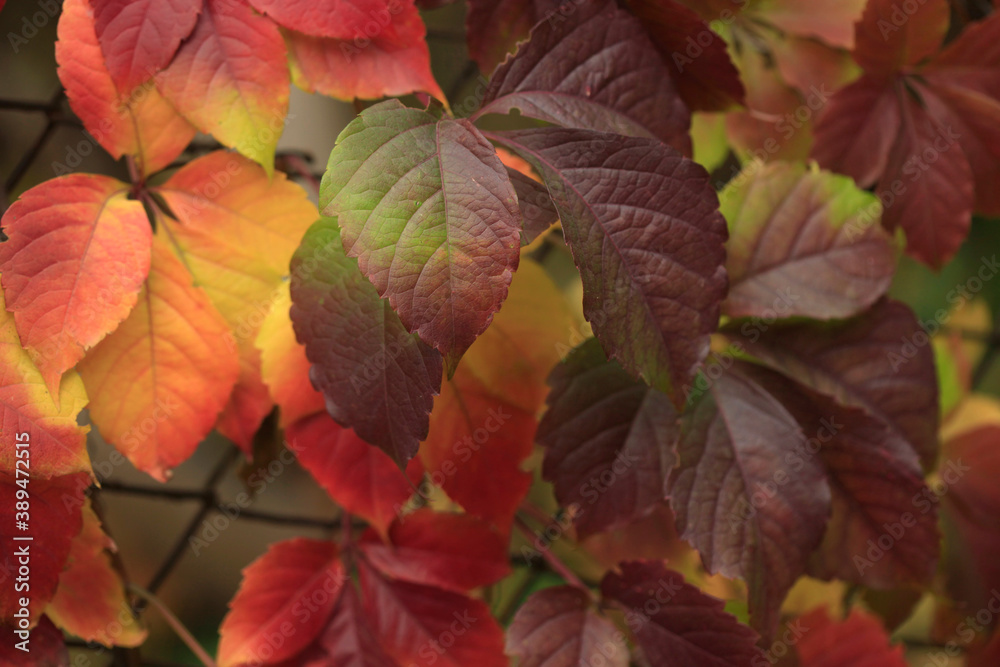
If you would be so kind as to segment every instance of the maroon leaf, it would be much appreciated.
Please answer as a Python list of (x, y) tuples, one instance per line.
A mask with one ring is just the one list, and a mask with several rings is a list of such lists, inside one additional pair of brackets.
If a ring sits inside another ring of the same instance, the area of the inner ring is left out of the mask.
[(533, 593), (518, 610), (508, 630), (507, 639), (507, 652), (520, 658), (519, 667), (590, 667), (599, 656), (604, 659), (599, 663), (608, 667), (628, 667), (629, 653), (622, 634), (615, 626), (594, 612), (591, 597), (585, 592), (572, 586), (557, 586)]
[(390, 528), (388, 545), (370, 533), (362, 545), (362, 550), (373, 565), (395, 579), (430, 585), (457, 592), (462, 592), (493, 583), (503, 578), (509, 571), (506, 540), (486, 522), (472, 515), (436, 512), (428, 509), (422, 509), (401, 517)]
[(469, 53), (484, 74), (490, 75), (498, 64), (502, 63), (509, 53), (514, 53), (517, 43), (527, 39), (531, 28), (560, 7), (560, 0), (468, 0), (468, 8), (466, 24)]
[(15, 632), (15, 628), (0, 624), (0, 663), (6, 667), (70, 667), (71, 662), (62, 631), (57, 628), (47, 616), (42, 616), (30, 633), (25, 644), (25, 637)]
[(516, 195), (495, 149), (471, 123), (464, 119), (440, 118), (440, 109), (425, 111), (405, 107), (396, 99), (367, 108), (340, 134), (321, 185), (320, 205), (326, 215), (337, 215), (344, 247), (383, 297), (387, 297), (406, 328), (443, 353), (451, 373), (468, 347), (488, 327), (507, 294), (513, 273), (518, 266), (521, 222)]
[(763, 330), (749, 323), (727, 327), (725, 331), (729, 338), (768, 365), (843, 405), (861, 408), (887, 423), (913, 446), (925, 468), (930, 469), (937, 457), (939, 416), (938, 395), (933, 353), (928, 337), (909, 307), (884, 299), (865, 314), (851, 320), (828, 324), (812, 322), (777, 324)]
[(420, 440), (427, 436), (433, 397), (439, 392), (442, 375), (441, 355), (407, 331), (387, 301), (383, 300), (357, 267), (357, 262), (344, 254), (336, 221), (325, 217), (311, 227), (291, 262), (292, 321), (299, 341), (305, 345), (306, 354), (312, 364), (310, 375), (314, 385), (324, 394), (328, 412), (339, 423), (353, 428), (361, 438), (381, 448), (401, 467), (416, 453)]
[(625, 621), (634, 635), (648, 664), (682, 667), (727, 667), (733, 665), (747, 665), (759, 655), (754, 645), (758, 635), (748, 627), (739, 624), (735, 617), (725, 612), (723, 602), (686, 583), (682, 575), (666, 568), (661, 561), (633, 561), (620, 563), (620, 573), (609, 572), (600, 585), (605, 599), (616, 603), (625, 610)]
[(709, 336), (717, 326), (720, 304), (726, 289), (724, 262), (725, 221), (717, 210), (718, 201), (703, 168), (656, 141), (587, 131), (546, 128), (492, 134), (493, 138), (511, 147), (534, 166), (548, 187), (561, 219), (564, 233), (582, 277), (584, 292), (584, 313), (605, 350), (631, 374), (643, 377), (649, 384), (669, 395), (677, 406), (683, 402), (686, 388), (708, 351)]
[(653, 43), (669, 66), (677, 91), (690, 109), (698, 111), (724, 111), (735, 105), (743, 104), (745, 92), (739, 73), (729, 57), (725, 41), (710, 28), (694, 11), (674, 0), (629, 0), (629, 7), (633, 10), (649, 33)]
[(850, 179), (819, 171), (803, 164), (775, 163), (753, 169), (731, 182), (719, 197), (730, 230), (726, 267), (732, 284), (722, 312), (731, 317), (809, 317), (821, 319), (850, 317), (857, 314), (879, 299), (889, 288), (895, 269), (895, 253), (884, 229), (863, 218), (880, 207), (875, 197), (856, 188)]
[(954, 128), (934, 117), (908, 95), (901, 104), (901, 128), (889, 157), (885, 171), (875, 190), (885, 204), (883, 224), (891, 230), (902, 227), (906, 233), (908, 253), (934, 268), (940, 268), (955, 254), (968, 233), (974, 202), (974, 180), (969, 163), (957, 140)]
[(832, 494), (833, 512), (822, 544), (810, 561), (809, 574), (824, 579), (842, 579), (878, 589), (888, 589), (911, 584), (922, 585), (928, 583), (936, 568), (940, 538), (937, 527), (937, 507), (925, 499), (930, 490), (925, 485), (918, 457), (912, 446), (885, 424), (858, 408), (843, 407), (826, 397), (820, 396), (773, 372), (757, 367), (752, 374), (753, 379), (779, 399), (799, 423), (807, 437), (805, 447), (787, 461), (787, 474), (794, 475), (809, 458), (818, 457), (825, 468)]
[(854, 667), (906, 667), (902, 646), (892, 647), (887, 633), (880, 620), (856, 608), (852, 609), (848, 617), (842, 621), (833, 620), (825, 608), (819, 608), (799, 618), (794, 624), (802, 630), (801, 638), (795, 646), (801, 667), (840, 667), (848, 664)]
[(689, 113), (674, 89), (668, 70), (637, 19), (610, 0), (584, 2), (562, 20), (543, 21), (532, 30), (530, 40), (494, 72), (480, 108), (471, 119), (492, 113), (507, 113), (516, 108), (523, 115), (563, 126), (636, 136), (656, 137), (684, 153), (690, 154)]
[(384, 651), (402, 665), (458, 667), (508, 667), (508, 661), (503, 652), (503, 633), (483, 602), (456, 593), (422, 585), (389, 580), (362, 563), (360, 570), (365, 614)]
[(546, 188), (543, 184), (513, 168), (507, 167), (508, 176), (517, 195), (519, 208), (523, 219), (522, 240), (522, 246), (528, 245), (555, 223), (558, 219), (558, 213)]
[(543, 477), (554, 484), (556, 497), (563, 507), (573, 507), (572, 515), (579, 537), (621, 526), (641, 517), (662, 502), (665, 473), (674, 466), (678, 415), (666, 396), (629, 376), (617, 363), (607, 361), (596, 339), (590, 339), (571, 353), (565, 361), (554, 369), (549, 379), (552, 389), (548, 398), (549, 408), (539, 426), (537, 441), (546, 448)]
[(202, 0), (90, 0), (94, 15), (95, 27), (108, 69), (118, 90), (126, 94), (168, 65), (181, 43), (192, 31), (202, 8)]
[(822, 540), (830, 510), (830, 492), (820, 460), (806, 459), (799, 471), (789, 474), (787, 460), (805, 447), (806, 437), (792, 415), (765, 389), (746, 374), (743, 362), (737, 362), (724, 372), (709, 375), (714, 378), (703, 393), (694, 396), (682, 421), (682, 431), (678, 447), (679, 465), (669, 475), (668, 490), (681, 535), (698, 550), (709, 572), (745, 579), (748, 586), (748, 603), (754, 626), (767, 636), (775, 630), (782, 601), (796, 579), (805, 572), (808, 558)]

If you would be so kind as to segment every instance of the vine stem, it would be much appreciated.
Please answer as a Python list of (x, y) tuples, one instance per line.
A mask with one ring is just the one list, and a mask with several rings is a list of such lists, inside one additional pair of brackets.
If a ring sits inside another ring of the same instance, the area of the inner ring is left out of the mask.
[[(540, 552), (542, 556), (553, 571), (561, 576), (567, 583), (584, 591), (590, 596), (592, 595), (590, 588), (564, 563), (548, 548), (543, 548)], [(535, 533), (527, 523), (519, 516), (515, 516), (515, 522), (518, 527), (530, 540), (536, 537)]]
[(181, 622), (166, 606), (161, 603), (157, 597), (148, 591), (131, 583), (128, 588), (132, 593), (141, 598), (157, 609), (177, 635), (202, 663), (206, 667), (217, 667), (215, 662)]

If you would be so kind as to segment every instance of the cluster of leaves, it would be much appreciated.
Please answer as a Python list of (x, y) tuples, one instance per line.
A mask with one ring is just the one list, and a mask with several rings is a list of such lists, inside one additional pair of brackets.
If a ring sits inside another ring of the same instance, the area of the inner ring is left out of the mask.
[[(996, 216), (988, 185), (1000, 166), (997, 14), (970, 26), (942, 48), (949, 19), (946, 0), (913, 3), (913, 12), (883, 0), (828, 2), (688, 0), (469, 0), (469, 54), (492, 76), (468, 117), (456, 117), (430, 72), (424, 25), (413, 0), (177, 0), (66, 0), (55, 53), (70, 105), (97, 142), (129, 165), (132, 183), (92, 174), (65, 174), (26, 191), (5, 213), (0, 251), (0, 485), (3, 549), (10, 544), (19, 489), (28, 492), (41, 560), (34, 563), (30, 605), (36, 643), (58, 651), (58, 630), (108, 645), (133, 646), (143, 641), (105, 534), (84, 493), (94, 479), (77, 416), (86, 405), (90, 423), (137, 468), (163, 482), (214, 428), (252, 457), (254, 437), (276, 406), (288, 446), (339, 506), (370, 525), (360, 537), (344, 529), (340, 542), (298, 539), (277, 543), (248, 569), (221, 629), (220, 665), (504, 665), (513, 654), (525, 665), (586, 664), (598, 654), (609, 664), (755, 664), (781, 627), (787, 593), (805, 576), (882, 592), (928, 588), (940, 572), (952, 599), (975, 605), (997, 577), (992, 448), (1000, 422), (969, 389), (969, 351), (951, 339), (932, 340), (909, 308), (886, 297), (904, 232), (908, 253), (936, 267), (955, 254), (974, 211)], [(625, 554), (584, 584), (544, 544), (539, 547), (568, 584), (536, 591), (520, 604), (506, 634), (476, 591), (509, 575), (514, 526), (534, 537), (519, 513), (532, 489), (550, 489), (582, 544), (631, 530), (669, 505), (679, 536), (698, 553), (703, 569)], [(345, 99), (421, 93), (422, 109), (392, 99), (364, 108), (339, 136), (313, 205), (305, 190), (273, 167), (291, 85)], [(877, 619), (855, 609), (841, 622), (820, 609), (798, 619), (810, 630), (793, 644), (801, 665), (841, 664), (863, 654), (875, 664), (903, 664)], [(719, 138), (739, 153), (771, 159), (749, 162), (717, 193), (705, 166)], [(570, 257), (578, 270), (581, 313), (540, 263), (541, 249)], [(982, 461), (978, 472), (957, 479), (942, 506), (927, 481), (963, 460)], [(939, 563), (941, 522), (952, 547), (975, 558), (973, 578), (955, 576), (955, 562)], [(695, 585), (716, 574), (745, 583), (724, 591), (747, 602), (735, 610)], [(198, 130), (231, 148), (173, 165)], [(32, 442), (30, 478), (18, 478), (14, 435), (25, 431)], [(536, 442), (543, 450), (538, 484), (526, 469)], [(6, 596), (0, 614), (6, 633), (18, 626)], [(951, 382), (939, 397), (935, 351)], [(951, 426), (941, 456), (941, 403)]]

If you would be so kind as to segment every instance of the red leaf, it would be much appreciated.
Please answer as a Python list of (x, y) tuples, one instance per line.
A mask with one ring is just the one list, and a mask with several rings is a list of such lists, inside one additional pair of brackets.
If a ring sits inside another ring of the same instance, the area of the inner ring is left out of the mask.
[(685, 582), (682, 575), (666, 568), (660, 561), (634, 561), (621, 563), (621, 573), (609, 572), (601, 582), (601, 592), (605, 599), (617, 603), (625, 612), (625, 620), (635, 636), (648, 664), (682, 667), (723, 667), (748, 664), (759, 655), (755, 645), (757, 635), (751, 629), (738, 623), (736, 618), (725, 612), (723, 601), (714, 598)]
[(151, 229), (140, 202), (127, 199), (128, 185), (109, 177), (79, 174), (55, 178), (29, 190), (5, 212), (2, 223), (9, 240), (0, 245), (0, 266), (7, 307), (13, 313), (22, 342), (39, 369), (50, 392), (57, 397), (61, 374), (81, 361), (85, 352), (118, 327), (135, 305), (150, 266)]
[(192, 31), (202, 8), (202, 0), (90, 0), (93, 10), (95, 31), (101, 45), (107, 68), (119, 91), (127, 92), (151, 78), (154, 74), (168, 65), (181, 43)]
[(335, 502), (345, 510), (368, 520), (380, 533), (385, 535), (403, 506), (413, 493), (411, 482), (419, 482), (419, 477), (408, 479), (385, 453), (359, 438), (352, 429), (339, 426), (326, 413), (304, 417), (287, 428), (286, 437), (289, 448), (293, 450), (304, 468), (309, 471)]
[(537, 169), (550, 190), (583, 283), (584, 313), (606, 352), (634, 376), (640, 376), (652, 386), (668, 395), (678, 407), (683, 404), (689, 383), (708, 352), (710, 334), (715, 331), (726, 286), (724, 260), (725, 221), (718, 211), (718, 202), (704, 169), (655, 140), (579, 130), (543, 128), (490, 134), (513, 149)]
[(180, 47), (169, 67), (157, 74), (156, 83), (161, 92), (198, 130), (212, 135), (223, 144), (233, 148), (262, 165), (272, 175), (275, 147), (283, 129), (289, 98), (289, 75), (286, 63), (286, 50), (278, 29), (271, 21), (253, 13), (249, 6), (238, 0), (205, 0), (205, 4), (194, 30)]
[(570, 585), (544, 589), (532, 594), (518, 610), (508, 630), (507, 639), (507, 652), (520, 658), (519, 667), (585, 667), (593, 664), (599, 655), (602, 659), (600, 664), (610, 667), (626, 667), (629, 663), (629, 652), (622, 633), (611, 623), (593, 611), (591, 597), (585, 592)]
[(537, 442), (547, 448), (542, 471), (544, 478), (554, 483), (556, 497), (562, 507), (573, 507), (571, 514), (581, 540), (590, 534), (621, 526), (641, 517), (664, 500), (664, 473), (676, 464), (677, 414), (666, 396), (629, 376), (617, 363), (607, 361), (596, 339), (590, 339), (569, 355), (565, 361), (554, 369), (549, 379), (552, 389), (548, 398), (549, 408), (539, 426)]
[(725, 41), (711, 30), (706, 22), (690, 9), (675, 0), (630, 0), (629, 6), (642, 22), (664, 60), (668, 63), (675, 86), (689, 108), (694, 111), (723, 111), (744, 102), (745, 91), (738, 72), (728, 54)]
[(830, 510), (830, 492), (822, 465), (815, 459), (805, 459), (800, 471), (785, 475), (783, 484), (776, 481), (787, 460), (806, 445), (806, 437), (792, 415), (748, 373), (742, 361), (710, 380), (707, 390), (695, 397), (682, 419), (682, 432), (678, 447), (679, 465), (669, 474), (668, 491), (682, 537), (698, 550), (709, 572), (745, 579), (748, 586), (748, 605), (754, 626), (766, 635), (774, 631), (782, 601), (796, 579), (805, 572), (808, 558), (821, 542)]
[(463, 592), (499, 581), (509, 572), (506, 541), (497, 531), (477, 517), (470, 515), (437, 512), (427, 509), (420, 509), (410, 514), (399, 517), (389, 530), (388, 545), (372, 535), (362, 543), (362, 550), (372, 564), (384, 573), (398, 580), (434, 586), (457, 592)]
[(494, 72), (480, 108), (471, 119), (493, 113), (508, 113), (515, 108), (523, 115), (566, 127), (586, 129), (636, 136), (655, 137), (684, 153), (690, 154), (689, 112), (675, 91), (665, 65), (637, 19), (608, 0), (584, 3), (563, 20), (542, 22), (532, 30), (530, 40)]
[[(124, 80), (114, 79), (106, 64), (95, 28), (95, 19), (87, 0), (66, 0), (58, 26), (59, 39), (55, 46), (59, 77), (65, 88), (70, 104), (90, 134), (116, 159), (126, 154), (134, 157), (140, 172), (144, 175), (163, 169), (178, 156), (197, 132), (158, 92), (151, 80), (155, 70), (117, 72)], [(139, 14), (119, 15), (124, 23), (140, 20), (148, 2), (128, 3), (115, 0), (104, 7), (112, 13), (125, 9), (119, 4), (138, 7)], [(120, 56), (138, 67), (145, 49), (116, 43), (110, 48), (129, 50)], [(126, 42), (137, 37), (131, 31), (117, 32), (125, 27), (117, 23), (106, 35)], [(155, 50), (158, 37), (144, 34), (142, 40)], [(194, 2), (190, 29), (201, 3)], [(130, 65), (117, 57), (113, 62), (123, 67)], [(138, 27), (137, 32), (147, 32)], [(171, 5), (167, 2), (156, 5)]]
[(25, 638), (14, 633), (14, 629), (0, 623), (0, 663), (7, 667), (71, 667), (70, 658), (63, 634), (47, 617), (42, 616), (38, 624), (30, 633), (27, 643), (23, 644), (25, 651), (17, 647)]
[[(357, 20), (331, 24), (322, 20), (311, 26), (290, 25), (283, 32), (289, 54), (294, 84), (309, 92), (318, 92), (343, 100), (380, 98), (424, 91), (441, 100), (446, 99), (431, 71), (429, 50), (425, 39), (426, 29), (412, 0), (364, 0), (360, 3), (331, 0), (347, 13), (358, 14)], [(267, 4), (276, 9), (286, 3), (273, 0), (254, 0), (259, 4)], [(323, 36), (317, 32), (316, 25), (329, 27), (336, 35)], [(315, 4), (303, 0), (293, 4), (319, 8)], [(360, 7), (370, 7), (361, 14)]]
[[(79, 533), (82, 525), (81, 510), (84, 504), (84, 491), (90, 486), (90, 476), (85, 473), (57, 477), (50, 480), (31, 478), (0, 471), (0, 570), (3, 574), (4, 586), (9, 588), (0, 599), (0, 626), (14, 623), (14, 614), (21, 609), (20, 600), (28, 599), (29, 620), (34, 624), (54, 595), (74, 537)], [(29, 588), (16, 591), (17, 577), (28, 577), (21, 584), (27, 583)], [(25, 499), (16, 497), (19, 490), (26, 490), (29, 497)], [(30, 540), (15, 540), (20, 537), (30, 537)], [(27, 528), (20, 528), (22, 521), (26, 523)]]
[(841, 667), (848, 664), (854, 667), (906, 667), (902, 646), (891, 647), (887, 633), (878, 619), (855, 607), (846, 619), (839, 621), (830, 618), (825, 608), (820, 608), (801, 617), (798, 622), (804, 631), (795, 647), (802, 667)]
[(816, 140), (812, 155), (822, 167), (853, 177), (859, 187), (867, 188), (876, 183), (885, 171), (900, 124), (900, 107), (896, 90), (879, 78), (864, 76), (857, 81), (842, 89), (832, 97), (818, 119), (815, 130)]
[(868, 0), (864, 13), (856, 28), (854, 58), (870, 74), (885, 76), (917, 63), (937, 52), (948, 28), (950, 13), (948, 0), (928, 0), (904, 6), (895, 0)]
[(926, 341), (926, 334), (910, 309), (901, 303), (883, 300), (865, 314), (849, 321), (827, 324), (807, 322), (773, 325), (766, 332), (745, 323), (741, 328), (742, 335), (737, 335), (735, 326), (725, 330), (730, 339), (773, 368), (845, 406), (859, 407), (888, 424), (916, 449), (925, 468), (932, 467), (937, 458), (939, 414), (937, 386), (932, 348)]
[(261, 424), (270, 412), (274, 404), (267, 387), (261, 378), (260, 351), (247, 342), (239, 348), (240, 369), (237, 381), (227, 403), (220, 414), (215, 427), (219, 433), (234, 443), (250, 461), (253, 457), (253, 439)]
[[(321, 633), (336, 604), (346, 578), (336, 545), (330, 542), (298, 538), (273, 544), (267, 552), (244, 570), (244, 578), (239, 591), (230, 603), (230, 610), (220, 628), (219, 667), (230, 667), (247, 663), (266, 663), (279, 662), (299, 653)], [(272, 633), (282, 637), (284, 641), (277, 645), (271, 638)]]
[(342, 39), (369, 38), (385, 33), (390, 40), (398, 38), (392, 21), (394, 16), (414, 4), (411, 0), (295, 0), (250, 0), (250, 4), (259, 12), (267, 15), (280, 25), (309, 35)]
[(455, 593), (431, 587), (386, 579), (363, 564), (360, 568), (365, 613), (382, 648), (400, 664), (428, 667), (439, 665), (446, 667), (508, 667), (508, 661), (503, 652), (503, 633), (483, 602)]

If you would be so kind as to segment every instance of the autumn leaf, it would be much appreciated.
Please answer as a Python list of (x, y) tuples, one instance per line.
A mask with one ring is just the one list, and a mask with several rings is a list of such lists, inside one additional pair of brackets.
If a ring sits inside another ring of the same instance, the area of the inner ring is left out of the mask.
[(430, 410), (441, 383), (442, 355), (405, 329), (396, 313), (358, 269), (357, 262), (345, 255), (337, 222), (331, 218), (323, 218), (310, 229), (292, 263), (292, 309), (290, 314), (298, 339), (305, 344), (307, 356), (313, 365), (309, 373), (313, 383), (325, 396), (327, 410), (339, 424), (354, 429), (361, 438), (382, 449), (401, 468), (415, 455), (420, 441), (427, 436)]
[[(807, 439), (795, 418), (743, 368), (743, 362), (735, 362), (726, 372), (712, 374), (706, 390), (695, 395), (683, 418), (678, 450), (679, 465), (670, 472), (667, 489), (682, 537), (697, 549), (708, 571), (747, 581), (749, 608), (754, 627), (767, 636), (775, 630), (780, 604), (796, 579), (805, 572), (808, 558), (821, 542), (830, 510), (830, 491), (822, 464), (814, 458), (801, 456)], [(800, 465), (793, 471), (789, 462), (797, 453)]]
[[(2, 291), (0, 291), (0, 470), (14, 473), (19, 450), (30, 448), (30, 471), (33, 477), (48, 478), (80, 472), (89, 472), (91, 464), (86, 447), (86, 436), (90, 426), (79, 426), (77, 422), (78, 415), (88, 401), (82, 381), (76, 372), (72, 371), (63, 376), (59, 389), (58, 402), (54, 401), (46, 388), (41, 374), (22, 347), (16, 331), (14, 317), (6, 311)], [(17, 442), (29, 443), (19, 448)]]
[[(444, 382), (431, 414), (429, 435), (418, 453), (431, 482), (438, 485), (467, 511), (491, 522), (504, 532), (509, 529), (513, 515), (530, 486), (530, 475), (520, 467), (532, 450), (538, 414), (547, 392), (545, 379), (575, 329), (574, 321), (564, 297), (540, 267), (526, 259), (514, 279), (508, 299), (492, 325), (469, 350), (452, 379)], [(531, 339), (532, 346), (522, 346), (518, 341)]]
[(820, 608), (801, 617), (795, 622), (803, 628), (803, 633), (795, 647), (802, 667), (837, 667), (847, 664), (863, 667), (906, 667), (902, 646), (892, 647), (885, 629), (877, 618), (859, 609), (852, 609), (846, 620), (831, 619), (827, 611)]
[(632, 561), (620, 563), (619, 572), (609, 572), (600, 584), (603, 597), (619, 606), (625, 613), (625, 620), (649, 664), (658, 665), (672, 664), (685, 667), (718, 666), (748, 664), (758, 656), (755, 642), (758, 636), (751, 629), (738, 623), (735, 617), (725, 612), (723, 602), (704, 593), (684, 580), (682, 575), (666, 568), (661, 561)]
[(557, 0), (468, 0), (468, 10), (466, 18), (466, 26), (469, 54), (484, 74), (489, 75), (504, 61), (508, 54), (515, 52), (517, 43), (527, 41), (531, 28), (544, 19), (557, 21), (563, 18), (554, 14), (562, 7)]
[(290, 659), (287, 664), (282, 662), (280, 667), (294, 667), (301, 664), (313, 664), (350, 665), (354, 667), (399, 667), (398, 663), (387, 656), (364, 614), (359, 596), (354, 587), (350, 585), (344, 587), (328, 624), (318, 639), (298, 657)]
[[(606, 352), (634, 376), (640, 376), (680, 405), (697, 368), (708, 352), (708, 336), (717, 326), (720, 304), (726, 288), (724, 256), (725, 225), (704, 169), (654, 140), (586, 131), (546, 128), (490, 134), (529, 161), (539, 172), (548, 187), (560, 215), (566, 238), (582, 277), (584, 292), (584, 313)], [(601, 183), (617, 183), (615, 188), (602, 187)]]
[(507, 667), (508, 661), (503, 652), (503, 633), (483, 602), (460, 594), (427, 586), (388, 579), (363, 563), (359, 568), (365, 615), (383, 650), (400, 664), (428, 667), (435, 664), (447, 667), (465, 667), (469, 665), (488, 667)]
[(763, 330), (752, 322), (736, 323), (723, 329), (731, 340), (771, 367), (843, 405), (857, 407), (888, 424), (916, 450), (925, 469), (932, 468), (939, 450), (937, 434), (939, 423), (938, 395), (932, 350), (927, 335), (910, 309), (901, 303), (883, 300), (866, 313), (851, 320), (826, 324), (806, 321), (777, 324)]
[(2, 222), (8, 241), (0, 245), (0, 272), (8, 310), (13, 313), (22, 344), (35, 362), (51, 394), (58, 397), (60, 377), (82, 359), (85, 352), (117, 328), (134, 306), (149, 270), (151, 229), (140, 202), (128, 199), (128, 185), (109, 177), (81, 174), (58, 177), (28, 190), (5, 212)]
[(252, 339), (240, 342), (238, 347), (239, 363), (239, 372), (237, 380), (226, 404), (218, 416), (215, 427), (218, 432), (236, 445), (244, 454), (248, 460), (253, 459), (253, 443), (254, 437), (262, 423), (274, 406), (270, 393), (261, 376), (261, 367), (260, 352), (253, 344)]
[(309, 364), (304, 345), (297, 342), (289, 313), (291, 307), (290, 282), (286, 281), (279, 287), (271, 308), (261, 325), (254, 344), (261, 352), (261, 377), (268, 389), (270, 396), (280, 409), (279, 426), (286, 427), (302, 418), (323, 410), (325, 406), (323, 395), (314, 388), (309, 379)]
[(302, 418), (289, 426), (286, 431), (287, 446), (295, 453), (300, 463), (319, 483), (335, 502), (346, 511), (365, 519), (382, 534), (387, 534), (390, 526), (413, 493), (413, 485), (420, 481), (419, 475), (405, 475), (387, 454), (358, 437), (352, 429), (339, 426), (325, 412)]
[[(144, 22), (144, 11), (150, 11), (149, 2), (129, 3), (92, 0), (93, 10), (88, 0), (66, 0), (58, 26), (59, 39), (56, 44), (56, 59), (59, 65), (58, 73), (72, 107), (90, 134), (116, 159), (126, 155), (135, 158), (141, 175), (147, 175), (168, 166), (184, 149), (197, 132), (161, 95), (151, 80), (156, 71), (153, 60), (166, 62), (171, 55), (150, 53), (151, 61), (142, 62), (142, 55), (132, 59), (130, 40), (141, 38), (150, 50), (176, 48), (185, 29), (193, 25), (200, 3), (181, 0), (175, 14), (170, 3), (162, 3), (161, 12), (170, 15), (155, 27)], [(114, 25), (113, 29), (104, 24), (105, 51), (99, 41), (95, 25), (103, 20)], [(105, 63), (108, 48), (116, 54)], [(160, 36), (159, 30), (179, 32)], [(169, 44), (153, 44), (158, 39), (165, 39)], [(115, 75), (108, 69), (114, 64)], [(133, 21), (141, 24), (132, 29)]]
[(707, 23), (692, 10), (675, 0), (629, 0), (628, 5), (640, 20), (663, 59), (670, 67), (670, 73), (679, 94), (691, 110), (704, 111), (723, 111), (743, 103), (745, 92), (738, 73), (728, 54), (725, 41), (710, 29)]
[(480, 108), (470, 117), (474, 121), (483, 115), (510, 112), (516, 108), (522, 115), (570, 128), (588, 129), (634, 136), (655, 137), (686, 154), (691, 153), (689, 112), (673, 88), (668, 70), (637, 19), (609, 1), (585, 3), (561, 20), (543, 21), (531, 31), (531, 39), (493, 73)]
[(936, 53), (946, 34), (949, 21), (949, 3), (945, 0), (928, 0), (913, 6), (911, 11), (905, 11), (890, 0), (868, 0), (864, 13), (856, 26), (855, 47), (853, 53), (855, 60), (868, 72), (876, 75), (889, 76)]
[(544, 589), (534, 593), (520, 606), (508, 630), (507, 639), (507, 652), (520, 658), (520, 667), (585, 667), (598, 655), (603, 657), (602, 664), (612, 667), (627, 667), (629, 663), (629, 652), (622, 633), (609, 621), (596, 613), (592, 607), (592, 601), (585, 591), (569, 586), (559, 586)]
[(630, 377), (617, 363), (607, 361), (595, 338), (590, 339), (569, 355), (550, 375), (549, 408), (539, 426), (537, 442), (547, 448), (543, 468), (543, 477), (554, 484), (556, 497), (563, 507), (569, 507), (580, 538), (625, 524), (641, 517), (663, 501), (665, 476), (677, 461), (674, 449), (678, 435), (678, 415), (665, 395)]
[[(23, 476), (24, 466), (18, 466), (23, 473), (15, 475), (14, 471), (0, 471), (0, 565), (5, 573), (16, 573), (26, 553), (30, 562), (28, 587), (16, 594), (7, 594), (0, 598), (0, 627), (16, 623), (14, 614), (21, 608), (20, 599), (26, 598), (29, 617), (32, 626), (41, 618), (41, 614), (55, 593), (74, 538), (81, 531), (84, 491), (90, 486), (90, 475), (82, 473), (45, 479)], [(28, 491), (28, 500), (18, 497), (17, 491)], [(13, 589), (15, 581), (12, 575), (5, 583)], [(29, 536), (30, 541), (15, 538)]]
[(120, 574), (113, 568), (109, 553), (118, 549), (105, 533), (88, 500), (82, 510), (83, 521), (80, 533), (73, 539), (65, 569), (61, 573), (56, 594), (44, 611), (46, 616), (65, 631), (88, 642), (97, 642), (106, 646), (136, 647), (146, 639), (147, 633), (135, 617)]
[(365, 0), (361, 1), (330, 0), (320, 3), (302, 2), (288, 3), (271, 0), (254, 0), (253, 4), (273, 17), (281, 25), (289, 56), (293, 83), (307, 92), (317, 92), (343, 100), (380, 98), (424, 91), (443, 101), (447, 98), (431, 73), (429, 48), (425, 40), (426, 29), (412, 0)]
[(47, 617), (42, 616), (37, 624), (30, 632), (26, 646), (28, 650), (22, 650), (16, 645), (23, 641), (22, 637), (15, 634), (14, 629), (0, 624), (0, 661), (11, 667), (71, 667), (70, 658), (63, 634)]
[(357, 258), (360, 269), (390, 303), (406, 327), (442, 353), (451, 369), (480, 333), (485, 330), (502, 303), (519, 258), (520, 216), (514, 191), (493, 146), (466, 120), (439, 119), (430, 112), (406, 108), (392, 99), (367, 109), (340, 134), (322, 182), (320, 204), (323, 214), (337, 217), (346, 254)]
[[(93, 22), (96, 35), (100, 43), (107, 69), (118, 91), (130, 91), (151, 78), (154, 74), (168, 65), (181, 43), (193, 30), (202, 8), (201, 0), (171, 0), (165, 3), (152, 0), (88, 0), (93, 9)], [(64, 3), (63, 14), (67, 14), (67, 7)]]
[[(274, 663), (294, 656), (308, 646), (323, 629), (334, 608), (346, 578), (335, 543), (301, 538), (287, 541), (273, 544), (267, 552), (244, 570), (240, 589), (230, 603), (230, 609), (221, 626), (218, 659), (220, 667), (232, 667), (256, 661)], [(282, 625), (294, 623), (296, 630), (278, 647), (269, 640), (270, 633), (279, 632)]]
[(285, 61), (286, 53), (282, 38), (276, 26), (266, 18), (254, 14), (250, 7), (237, 0), (206, 0), (193, 32), (183, 42), (169, 66), (156, 75), (156, 85), (165, 98), (198, 129), (260, 164), (270, 176), (273, 172), (275, 148), (283, 129), (288, 107), (290, 79)]
[(507, 553), (507, 542), (502, 535), (481, 519), (471, 515), (438, 512), (428, 509), (420, 509), (406, 515), (400, 515), (389, 530), (386, 544), (372, 534), (362, 542), (361, 549), (368, 561), (383, 573), (397, 580), (429, 585), (457, 592), (464, 592), (494, 583), (503, 578), (510, 570)]
[(169, 246), (169, 241), (159, 235), (154, 239), (152, 266), (136, 307), (114, 333), (95, 347), (78, 367), (91, 399), (90, 417), (104, 438), (122, 451), (137, 468), (164, 482), (170, 469), (187, 459), (212, 428), (227, 400), (240, 372), (237, 351), (227, 344), (229, 329), (204, 292), (194, 285), (191, 274)]
[(730, 290), (722, 312), (731, 317), (808, 317), (822, 319), (850, 317), (868, 308), (887, 291), (895, 270), (894, 252), (888, 236), (877, 223), (880, 206), (876, 198), (857, 189), (851, 180), (799, 164), (777, 163), (764, 166), (752, 164), (720, 193), (721, 211), (729, 223), (726, 268), (730, 278)]

